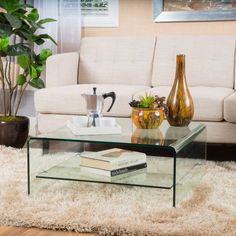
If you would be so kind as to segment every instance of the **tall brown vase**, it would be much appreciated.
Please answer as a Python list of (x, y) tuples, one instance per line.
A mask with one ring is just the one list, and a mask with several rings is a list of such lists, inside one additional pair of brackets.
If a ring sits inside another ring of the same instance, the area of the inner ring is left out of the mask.
[(188, 126), (192, 119), (194, 112), (194, 106), (192, 98), (190, 94), (186, 80), (185, 69), (185, 55), (177, 55), (176, 58), (176, 71), (174, 83), (170, 93), (167, 100), (168, 112), (167, 120), (171, 126)]

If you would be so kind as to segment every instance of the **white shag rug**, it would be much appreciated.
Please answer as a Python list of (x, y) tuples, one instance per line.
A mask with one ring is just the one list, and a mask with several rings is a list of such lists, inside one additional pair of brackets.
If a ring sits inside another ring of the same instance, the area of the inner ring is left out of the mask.
[(173, 208), (168, 204), (158, 202), (158, 190), (154, 189), (98, 184), (66, 182), (63, 189), (58, 184), (50, 185), (44, 189), (40, 195), (28, 197), (27, 192), (27, 179), (26, 150), (19, 150), (0, 146), (0, 225), (4, 225), (34, 227), (53, 229), (72, 230), (78, 232), (96, 232), (102, 235), (137, 235), (194, 236), (192, 235), (203, 236), (236, 236), (236, 162), (231, 162), (221, 163), (207, 162), (207, 172), (197, 187), (194, 188), (190, 198), (181, 202), (177, 208)]

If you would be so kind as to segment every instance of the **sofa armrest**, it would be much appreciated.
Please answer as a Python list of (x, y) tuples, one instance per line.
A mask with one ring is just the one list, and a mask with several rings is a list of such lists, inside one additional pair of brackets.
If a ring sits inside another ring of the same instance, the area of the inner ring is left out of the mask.
[(48, 58), (46, 64), (46, 87), (51, 87), (69, 85), (77, 84), (78, 76), (78, 71), (79, 55), (76, 51), (71, 53), (55, 54)]

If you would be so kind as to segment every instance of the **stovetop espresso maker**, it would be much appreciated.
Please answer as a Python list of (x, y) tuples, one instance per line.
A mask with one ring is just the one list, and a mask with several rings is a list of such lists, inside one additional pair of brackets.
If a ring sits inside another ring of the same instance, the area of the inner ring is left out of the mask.
[(89, 94), (82, 94), (86, 102), (88, 119), (87, 126), (96, 126), (96, 121), (95, 123), (96, 118), (102, 117), (102, 111), (104, 103), (104, 99), (111, 97), (112, 99), (111, 104), (107, 111), (108, 112), (110, 111), (114, 104), (116, 97), (116, 96), (115, 92), (111, 92), (102, 94), (97, 94), (97, 89), (95, 86), (93, 89), (93, 93)]

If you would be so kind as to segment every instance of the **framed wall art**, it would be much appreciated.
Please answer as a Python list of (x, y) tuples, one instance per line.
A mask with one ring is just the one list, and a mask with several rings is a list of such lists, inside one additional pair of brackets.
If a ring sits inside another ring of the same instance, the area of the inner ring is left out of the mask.
[(82, 26), (89, 27), (118, 27), (119, 25), (119, 0), (81, 0), (81, 8), (82, 22)]
[(154, 22), (171, 22), (192, 21), (227, 21), (236, 20), (236, 0), (153, 0), (154, 12)]

